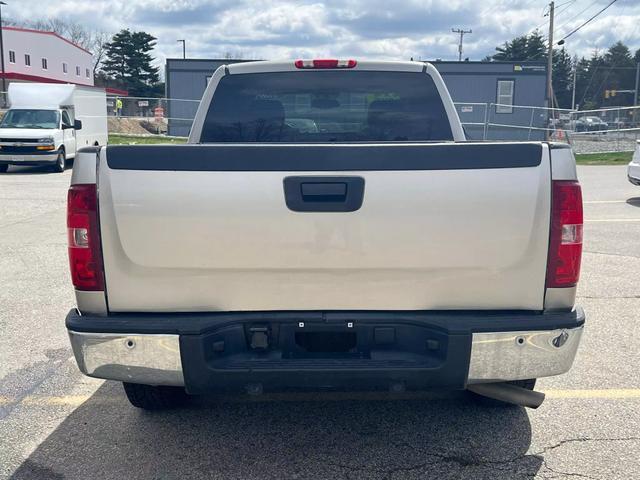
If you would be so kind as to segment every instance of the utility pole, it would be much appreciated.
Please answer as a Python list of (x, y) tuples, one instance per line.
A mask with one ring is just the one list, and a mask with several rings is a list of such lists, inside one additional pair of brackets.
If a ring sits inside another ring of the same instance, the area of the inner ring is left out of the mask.
[(635, 88), (634, 99), (634, 106), (638, 105), (639, 92), (640, 84), (640, 62), (638, 62), (636, 66)]
[(6, 107), (7, 102), (6, 101), (7, 97), (6, 96), (6, 75), (4, 57), (4, 45), (2, 31), (2, 22), (1, 9), (2, 5), (8, 5), (4, 2), (0, 0), (0, 67), (2, 71), (2, 106)]
[[(554, 18), (554, 11), (555, 5), (553, 0), (549, 5), (550, 9), (549, 13), (550, 21), (549, 25), (548, 46), (547, 80), (547, 90), (548, 106), (553, 109), (553, 93), (552, 80), (553, 58), (553, 40)], [(547, 129), (547, 138), (550, 138), (551, 132)], [(551, 119), (556, 117), (551, 109)]]
[(552, 80), (553, 58), (553, 40), (554, 18), (554, 11), (555, 5), (553, 0), (549, 5), (550, 9), (549, 14), (550, 20), (549, 24), (548, 45), (548, 52), (547, 75), (547, 90), (548, 106), (551, 107), (553, 106), (553, 93)]
[(182, 39), (176, 41), (182, 43), (183, 55), (183, 59), (186, 59), (186, 40)]
[(573, 80), (572, 99), (572, 110), (575, 110), (575, 106), (576, 88), (576, 79), (577, 69), (577, 65), (574, 65), (573, 74)]
[(459, 61), (462, 61), (463, 43), (463, 38), (465, 34), (469, 34), (472, 33), (472, 30), (456, 29), (451, 28), (453, 33), (458, 33), (460, 36), (458, 48), (459, 54)]

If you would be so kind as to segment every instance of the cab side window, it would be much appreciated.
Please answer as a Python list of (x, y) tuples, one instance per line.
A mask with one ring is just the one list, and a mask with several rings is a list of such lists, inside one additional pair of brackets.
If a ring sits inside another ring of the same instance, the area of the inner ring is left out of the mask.
[(62, 114), (62, 122), (63, 126), (71, 127), (72, 125), (69, 115), (67, 111), (63, 111)]

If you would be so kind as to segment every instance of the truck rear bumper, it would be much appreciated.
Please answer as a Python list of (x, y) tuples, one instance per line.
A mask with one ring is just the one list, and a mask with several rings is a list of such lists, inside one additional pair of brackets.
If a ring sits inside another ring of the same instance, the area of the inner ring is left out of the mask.
[(191, 394), (221, 391), (303, 389), (366, 389), (395, 388), (415, 390), (438, 388), (463, 390), (467, 384), (529, 379), (562, 374), (571, 368), (580, 340), (585, 319), (583, 310), (577, 307), (573, 312), (551, 313), (497, 312), (291, 312), (196, 314), (121, 314), (105, 317), (80, 315), (75, 309), (68, 314), (66, 322), (75, 356), (81, 372), (94, 377), (142, 384), (185, 386)]
[(19, 165), (31, 166), (49, 164), (55, 163), (58, 158), (58, 151), (50, 152), (36, 154), (0, 154), (0, 164)]

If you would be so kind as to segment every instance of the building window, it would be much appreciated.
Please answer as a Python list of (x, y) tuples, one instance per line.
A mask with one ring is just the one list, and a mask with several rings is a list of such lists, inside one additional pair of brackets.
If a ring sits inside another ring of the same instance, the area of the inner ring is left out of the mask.
[(48, 62), (46, 58), (42, 58), (42, 68), (43, 70), (47, 70), (48, 68)]
[(86, 77), (89, 78), (90, 78), (90, 71), (87, 67), (85, 70)]
[(513, 113), (513, 109), (514, 85), (514, 80), (497, 80), (497, 98), (496, 113), (503, 114), (508, 114)]
[(81, 74), (81, 70), (79, 66), (76, 66), (76, 76), (80, 76)]
[(62, 65), (62, 69), (64, 74), (67, 74), (68, 72), (68, 67), (67, 63), (64, 63), (63, 61)]
[(25, 54), (24, 58), (25, 60), (25, 65), (27, 66), (31, 66), (30, 54)]
[(9, 62), (15, 64), (16, 62), (16, 60), (15, 51), (10, 50), (9, 53)]

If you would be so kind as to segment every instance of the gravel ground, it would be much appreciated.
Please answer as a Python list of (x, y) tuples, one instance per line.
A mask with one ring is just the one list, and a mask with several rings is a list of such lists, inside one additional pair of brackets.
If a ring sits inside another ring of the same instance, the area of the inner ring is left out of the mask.
[(616, 152), (631, 151), (635, 150), (636, 145), (636, 141), (640, 139), (640, 132), (618, 133), (613, 132), (605, 134), (574, 135), (572, 139), (572, 143), (575, 153), (595, 153)]

